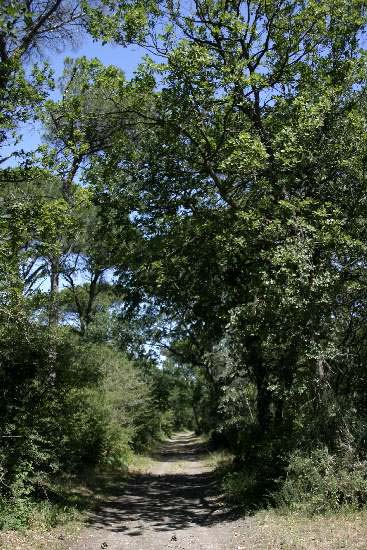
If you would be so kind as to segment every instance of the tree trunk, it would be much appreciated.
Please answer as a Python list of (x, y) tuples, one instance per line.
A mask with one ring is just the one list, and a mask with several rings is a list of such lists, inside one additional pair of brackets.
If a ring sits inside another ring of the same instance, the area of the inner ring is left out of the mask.
[(50, 260), (50, 294), (49, 317), (49, 326), (57, 326), (59, 319), (59, 310), (58, 297), (59, 289), (60, 269), (59, 258), (54, 258)]
[(268, 388), (268, 374), (263, 359), (260, 338), (256, 336), (249, 337), (247, 342), (248, 352), (248, 360), (253, 371), (257, 390), (257, 398), (256, 402), (257, 410), (257, 420), (262, 433), (266, 433), (270, 427), (271, 419), (271, 414), (270, 410), (271, 402), (271, 393)]

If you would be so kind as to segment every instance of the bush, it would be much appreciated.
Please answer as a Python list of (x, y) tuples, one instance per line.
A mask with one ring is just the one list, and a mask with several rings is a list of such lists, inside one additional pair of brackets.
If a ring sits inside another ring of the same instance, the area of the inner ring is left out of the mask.
[(277, 506), (295, 511), (300, 511), (309, 515), (331, 511), (335, 511), (342, 507), (355, 509), (367, 502), (367, 463), (356, 460), (351, 460), (350, 457), (331, 455), (327, 448), (321, 448), (307, 454), (296, 452), (292, 454), (286, 472), (286, 478), (282, 483), (279, 491), (273, 495)]
[(78, 514), (77, 510), (71, 506), (68, 507), (45, 500), (38, 501), (29, 497), (23, 498), (0, 498), (0, 530), (10, 530), (29, 529), (33, 528), (38, 529), (48, 529), (77, 518)]
[(247, 471), (241, 470), (227, 473), (224, 477), (222, 483), (222, 487), (225, 499), (228, 503), (245, 511), (252, 511), (258, 509), (266, 504), (266, 491), (262, 481), (255, 471)]
[[(107, 344), (96, 344), (84, 341), (73, 335), (68, 329), (60, 327), (52, 331), (45, 327), (24, 323), (17, 333), (17, 345), (5, 347), (0, 353), (0, 381), (6, 397), (0, 404), (0, 428), (2, 446), (0, 450), (0, 495), (3, 499), (3, 509), (12, 510), (14, 518), (27, 517), (28, 499), (34, 496), (40, 479), (50, 478), (60, 473), (75, 472), (87, 466), (106, 465), (120, 468), (126, 467), (130, 459), (133, 445), (143, 448), (159, 429), (152, 421), (155, 411), (149, 388), (135, 364), (127, 360), (123, 354)], [(13, 500), (19, 501), (19, 510), (13, 506)], [(8, 518), (4, 524), (9, 524)]]

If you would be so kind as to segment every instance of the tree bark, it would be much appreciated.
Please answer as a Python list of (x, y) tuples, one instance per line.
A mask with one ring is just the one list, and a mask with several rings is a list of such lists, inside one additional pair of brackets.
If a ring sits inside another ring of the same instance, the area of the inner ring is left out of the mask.
[(58, 299), (59, 287), (60, 271), (60, 267), (59, 258), (52, 258), (50, 261), (50, 294), (49, 317), (49, 326), (57, 326), (59, 319), (59, 310)]
[(248, 359), (254, 375), (257, 391), (256, 408), (257, 406), (257, 420), (262, 433), (266, 433), (270, 427), (271, 419), (271, 413), (270, 409), (271, 405), (271, 393), (268, 387), (268, 374), (263, 359), (260, 338), (256, 336), (249, 337), (247, 342), (248, 352)]

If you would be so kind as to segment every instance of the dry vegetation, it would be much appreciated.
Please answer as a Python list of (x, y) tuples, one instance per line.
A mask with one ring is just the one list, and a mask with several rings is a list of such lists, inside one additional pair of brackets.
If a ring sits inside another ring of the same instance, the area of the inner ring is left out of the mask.
[(252, 517), (245, 520), (238, 530), (236, 538), (238, 542), (235, 550), (336, 550), (344, 548), (354, 550), (367, 548), (367, 516), (366, 512), (347, 515), (339, 514), (328, 517), (323, 516), (310, 518), (294, 515), (280, 515), (272, 511), (267, 512), (261, 512)]

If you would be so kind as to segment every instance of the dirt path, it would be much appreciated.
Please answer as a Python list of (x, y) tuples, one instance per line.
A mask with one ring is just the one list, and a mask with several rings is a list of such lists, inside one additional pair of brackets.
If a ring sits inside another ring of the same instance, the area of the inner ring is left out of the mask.
[(206, 463), (207, 454), (201, 442), (191, 434), (178, 434), (163, 446), (155, 464), (149, 473), (132, 476), (122, 497), (103, 503), (90, 519), (90, 526), (81, 533), (78, 542), (70, 549), (75, 550), (92, 550), (102, 548), (110, 550), (124, 549), (139, 550), (184, 550), (188, 549), (203, 550), (229, 550), (238, 548), (235, 529), (236, 523), (220, 505), (218, 499), (218, 493), (213, 475)]
[(320, 516), (308, 518), (296, 514), (280, 515), (271, 510), (264, 510), (237, 519), (230, 515), (220, 504), (214, 477), (207, 464), (207, 454), (201, 442), (191, 434), (179, 434), (164, 445), (149, 472), (131, 476), (127, 486), (112, 480), (109, 494), (120, 495), (107, 499), (90, 518), (88, 527), (83, 529), (76, 538), (74, 532), (66, 533), (59, 527), (50, 532), (29, 531), (23, 534), (16, 532), (0, 533), (0, 549), (9, 550), (167, 550), (337, 550), (342, 549), (367, 550), (367, 511), (360, 511), (350, 515)]

